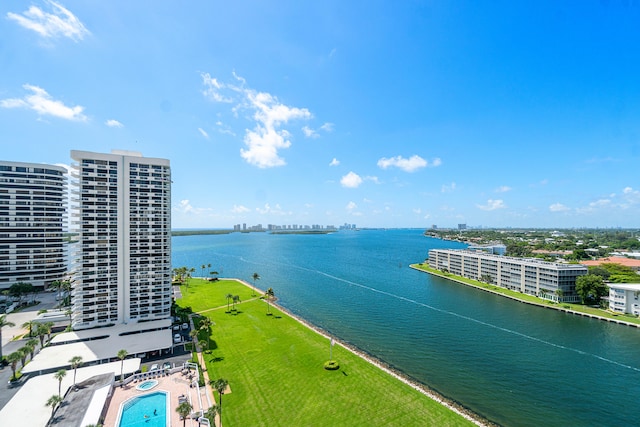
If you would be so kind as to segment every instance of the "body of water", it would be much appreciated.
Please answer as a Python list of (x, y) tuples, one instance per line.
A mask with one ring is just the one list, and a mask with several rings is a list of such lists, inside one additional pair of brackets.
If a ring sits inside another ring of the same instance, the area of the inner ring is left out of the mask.
[(262, 277), (255, 284), (262, 289), (273, 288), (280, 304), (299, 316), (368, 353), (494, 422), (510, 426), (613, 426), (640, 425), (635, 405), (640, 397), (640, 330), (628, 327), (533, 307), (410, 269), (409, 264), (424, 261), (430, 248), (463, 248), (463, 244), (424, 237), (421, 230), (364, 230), (321, 235), (273, 235), (265, 233), (242, 233), (173, 237), (173, 266), (195, 267), (198, 276), (202, 264), (209, 264), (224, 277), (236, 277), (251, 282), (254, 271)]

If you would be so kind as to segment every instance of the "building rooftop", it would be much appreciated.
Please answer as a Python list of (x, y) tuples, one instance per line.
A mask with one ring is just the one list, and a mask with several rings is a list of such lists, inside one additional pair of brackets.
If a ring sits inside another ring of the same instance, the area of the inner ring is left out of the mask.
[(628, 267), (630, 267), (636, 270), (640, 269), (640, 260), (623, 257), (611, 256), (612, 257), (601, 258), (596, 260), (582, 261), (579, 263), (588, 266), (597, 266), (606, 263), (613, 263), (622, 265)]
[[(141, 323), (134, 325), (120, 325), (112, 327), (100, 328), (60, 334), (53, 338), (50, 345), (42, 349), (22, 370), (24, 374), (51, 370), (69, 366), (69, 360), (73, 357), (78, 356), (82, 357), (83, 363), (87, 364), (116, 357), (119, 350), (124, 349), (130, 354), (144, 353), (169, 348), (173, 345), (170, 319)], [(153, 329), (147, 333), (139, 331)]]
[(608, 287), (616, 289), (635, 291), (640, 291), (640, 283), (606, 283)]
[[(16, 394), (0, 411), (0, 426), (11, 426), (16, 425), (16, 420), (20, 420), (20, 426), (31, 427), (41, 427), (46, 425), (51, 415), (51, 409), (45, 406), (46, 401), (53, 395), (58, 393), (58, 381), (54, 378), (54, 374), (46, 374), (29, 379)], [(120, 375), (121, 361), (78, 368), (76, 375), (76, 383), (81, 383), (97, 375), (108, 374), (113, 377)], [(140, 369), (140, 359), (136, 358), (126, 359), (122, 365), (125, 375), (133, 373)], [(73, 385), (73, 370), (68, 370), (61, 384), (62, 393)], [(69, 424), (57, 424), (61, 425), (71, 425)]]

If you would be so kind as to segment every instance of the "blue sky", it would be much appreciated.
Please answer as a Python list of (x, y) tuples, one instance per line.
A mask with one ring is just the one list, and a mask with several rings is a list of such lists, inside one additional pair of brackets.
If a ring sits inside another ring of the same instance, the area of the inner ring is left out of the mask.
[(640, 3), (632, 1), (283, 1), (192, 1), (185, 4), (167, 1), (121, 1), (98, 2), (33, 0), (0, 3), (0, 142), (4, 160), (69, 164), (71, 149), (104, 152), (122, 148), (172, 161), (173, 228), (229, 228), (236, 224), (356, 224), (363, 227), (447, 227), (459, 224), (490, 227), (638, 227), (640, 139)]

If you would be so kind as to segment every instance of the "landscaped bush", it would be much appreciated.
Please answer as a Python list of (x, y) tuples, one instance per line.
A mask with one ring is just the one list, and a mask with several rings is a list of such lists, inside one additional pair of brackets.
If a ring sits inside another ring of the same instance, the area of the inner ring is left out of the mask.
[(329, 370), (336, 370), (340, 368), (340, 367), (339, 363), (335, 360), (330, 360), (324, 363), (324, 369)]

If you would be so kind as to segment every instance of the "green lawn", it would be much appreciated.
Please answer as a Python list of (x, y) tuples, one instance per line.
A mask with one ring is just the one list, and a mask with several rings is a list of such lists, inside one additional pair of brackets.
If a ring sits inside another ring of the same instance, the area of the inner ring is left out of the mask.
[(189, 280), (189, 286), (181, 285), (182, 298), (177, 303), (182, 307), (191, 307), (194, 312), (198, 312), (217, 307), (223, 306), (226, 312), (227, 303), (226, 294), (239, 295), (241, 301), (245, 301), (262, 296), (262, 294), (253, 292), (250, 288), (235, 280), (220, 280), (211, 282), (201, 279), (192, 279)]
[[(182, 306), (191, 306), (195, 312), (207, 310), (217, 305), (225, 308), (203, 312), (214, 322), (211, 336), (212, 350), (204, 355), (211, 380), (222, 377), (228, 380), (232, 392), (223, 396), (223, 425), (233, 426), (468, 426), (472, 423), (338, 345), (334, 346), (332, 357), (340, 362), (340, 369), (335, 371), (324, 370), (323, 365), (329, 358), (329, 341), (273, 307), (271, 316), (266, 316), (267, 308), (265, 300), (251, 298), (251, 290), (232, 281), (197, 284), (194, 279), (187, 292), (183, 287), (183, 299), (177, 302)], [(244, 302), (237, 306), (237, 312), (226, 313), (226, 293), (239, 294)]]
[(531, 295), (525, 294), (490, 284), (463, 277), (433, 269), (426, 264), (413, 264), (412, 267), (445, 278), (455, 281), (461, 282), (471, 286), (489, 290), (519, 300), (558, 309), (565, 309), (577, 312), (618, 320), (635, 324), (640, 324), (640, 318), (632, 315), (627, 315), (619, 314), (606, 310), (568, 302), (556, 303)]

